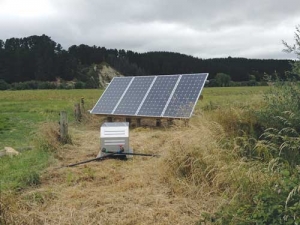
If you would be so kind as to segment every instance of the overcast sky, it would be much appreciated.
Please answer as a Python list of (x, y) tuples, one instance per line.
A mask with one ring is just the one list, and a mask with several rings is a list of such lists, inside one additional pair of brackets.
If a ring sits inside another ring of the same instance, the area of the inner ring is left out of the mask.
[(60, 43), (65, 50), (72, 45), (86, 44), (119, 49), (132, 50), (137, 52), (160, 51), (168, 51), (177, 52), (202, 58), (228, 57), (267, 58), (281, 59), (296, 58), (295, 55), (282, 52), (282, 39), (293, 45), (296, 24), (300, 24), (300, 0), (181, 0), (0, 0), (0, 39), (5, 40), (12, 37), (22, 38), (27, 36), (44, 34), (51, 37), (55, 42)]

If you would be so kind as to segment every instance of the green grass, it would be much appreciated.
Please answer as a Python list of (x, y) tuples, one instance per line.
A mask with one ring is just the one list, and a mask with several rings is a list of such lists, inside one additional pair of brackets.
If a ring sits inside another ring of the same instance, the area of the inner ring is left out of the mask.
[(51, 121), (59, 121), (59, 112), (64, 110), (68, 112), (68, 118), (69, 122), (74, 122), (74, 117), (73, 112), (75, 103), (79, 103), (81, 98), (84, 97), (85, 101), (85, 110), (91, 109), (98, 99), (102, 92), (101, 90), (27, 90), (25, 91), (0, 91), (0, 151), (4, 146), (19, 147), (31, 145), (30, 144), (32, 134), (40, 122)]
[(42, 150), (31, 150), (21, 155), (10, 158), (7, 156), (0, 158), (1, 171), (0, 176), (0, 191), (15, 190), (19, 190), (24, 188), (28, 186), (34, 186), (40, 183), (39, 175), (40, 171), (48, 165), (50, 157), (50, 153), (46, 151)]
[[(69, 123), (74, 122), (74, 117), (73, 112), (75, 103), (79, 103), (83, 96), (85, 100), (85, 110), (91, 109), (98, 99), (102, 91), (100, 90), (28, 90), (24, 91), (0, 91), (0, 150), (7, 146), (17, 149), (33, 145), (33, 140), (36, 135), (37, 129), (40, 123), (44, 122), (59, 121), (59, 112), (63, 110), (67, 111)], [(7, 157), (0, 158), (0, 191), (13, 190), (18, 190), (30, 186), (39, 184), (39, 173), (48, 165), (51, 158), (51, 153), (44, 149), (36, 149), (22, 152), (19, 156), (11, 158)]]
[(253, 104), (253, 102), (261, 100), (262, 96), (262, 93), (265, 92), (271, 88), (267, 86), (256, 86), (254, 87), (218, 87), (204, 88), (202, 93), (203, 97), (203, 100), (199, 103), (197, 107), (201, 107), (203, 109), (212, 109), (216, 107), (225, 106), (233, 106), (237, 105), (238, 106), (250, 104)]
[[(59, 112), (63, 110), (67, 111), (69, 122), (74, 122), (74, 117), (73, 112), (75, 103), (79, 103), (81, 98), (84, 97), (85, 101), (85, 110), (92, 109), (92, 108), (103, 91), (101, 90), (78, 90), (36, 90), (14, 91), (0, 91), (0, 151), (4, 146), (19, 147), (25, 147), (30, 145), (33, 133), (40, 122), (53, 121), (59, 121)], [(242, 105), (248, 102), (254, 102), (256, 97), (261, 98), (261, 93), (269, 89), (269, 87), (237, 87), (215, 88), (208, 88), (204, 87), (202, 95), (204, 96), (203, 100), (198, 103), (196, 108), (209, 109), (221, 106), (235, 105)]]

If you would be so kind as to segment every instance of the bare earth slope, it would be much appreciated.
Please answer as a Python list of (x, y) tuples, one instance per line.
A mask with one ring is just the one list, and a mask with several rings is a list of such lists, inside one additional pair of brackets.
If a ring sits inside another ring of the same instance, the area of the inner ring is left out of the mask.
[(94, 65), (94, 69), (97, 73), (99, 77), (99, 87), (105, 88), (110, 81), (115, 77), (119, 77), (124, 75), (121, 74), (113, 68), (106, 64), (101, 64), (99, 65)]

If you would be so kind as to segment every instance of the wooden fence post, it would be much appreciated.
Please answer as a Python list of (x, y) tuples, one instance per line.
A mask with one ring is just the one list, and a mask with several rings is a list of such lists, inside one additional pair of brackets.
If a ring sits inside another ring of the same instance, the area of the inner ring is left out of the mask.
[(78, 122), (82, 121), (81, 120), (82, 114), (81, 113), (80, 104), (78, 103), (77, 102), (74, 106), (74, 115), (75, 113), (74, 117), (75, 115), (75, 120)]
[(67, 112), (65, 111), (61, 111), (60, 114), (60, 123), (59, 121), (60, 127), (60, 140), (64, 143), (66, 143), (67, 142), (69, 137), (68, 134), (68, 125)]
[(85, 104), (84, 99), (82, 96), (81, 101), (81, 107), (83, 111), (84, 113), (85, 111), (85, 107), (84, 102)]

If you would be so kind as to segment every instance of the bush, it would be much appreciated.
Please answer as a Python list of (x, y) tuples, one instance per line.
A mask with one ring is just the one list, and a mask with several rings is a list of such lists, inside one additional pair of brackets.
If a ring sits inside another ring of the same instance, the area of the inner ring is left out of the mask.
[(25, 81), (27, 82), (22, 82), (14, 83), (12, 84), (12, 88), (15, 90), (27, 90), (44, 89), (56, 89), (56, 84), (46, 81)]
[(12, 83), (12, 89), (17, 90), (24, 90), (29, 89), (29, 87), (27, 83), (24, 83), (20, 82), (18, 83)]
[(49, 82), (45, 81), (47, 82), (38, 82), (38, 89), (56, 89), (56, 84)]
[[(275, 128), (280, 130), (286, 126), (285, 122), (281, 118), (289, 119), (290, 125), (298, 132), (300, 132), (300, 84), (296, 82), (289, 81), (287, 82), (277, 82), (273, 88), (271, 88), (269, 92), (265, 94), (264, 98), (265, 106), (257, 114), (258, 119), (262, 125), (266, 128)], [(293, 118), (289, 118), (289, 114), (287, 112), (293, 113), (294, 114)]]
[(84, 89), (86, 85), (84, 82), (78, 81), (77, 81), (74, 86), (75, 89)]
[(10, 85), (4, 81), (5, 80), (0, 79), (0, 90), (6, 90), (10, 89)]
[(260, 140), (255, 148), (258, 152), (265, 148), (274, 158), (280, 157), (287, 161), (290, 166), (295, 166), (300, 163), (300, 140), (299, 136), (300, 132), (300, 86), (298, 82), (288, 81), (290, 82), (278, 82), (274, 88), (272, 88), (270, 92), (265, 95), (265, 106), (261, 111), (256, 114), (259, 122), (265, 128), (265, 132), (261, 136)]

